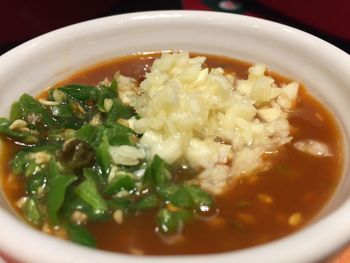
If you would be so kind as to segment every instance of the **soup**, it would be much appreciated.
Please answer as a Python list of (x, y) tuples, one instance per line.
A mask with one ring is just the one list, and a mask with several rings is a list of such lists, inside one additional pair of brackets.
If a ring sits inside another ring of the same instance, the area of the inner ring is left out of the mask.
[[(276, 130), (254, 147), (259, 138), (247, 139), (248, 132), (239, 133), (243, 139), (239, 142), (229, 134), (223, 132), (224, 116), (220, 121), (220, 129), (212, 130), (205, 121), (198, 129), (198, 123), (187, 121), (192, 116), (202, 116), (202, 111), (192, 108), (182, 121), (167, 122), (180, 107), (188, 107), (176, 101), (166, 102), (166, 121), (158, 117), (153, 125), (141, 120), (149, 119), (150, 105), (158, 105), (159, 99), (153, 104), (145, 104), (146, 100), (164, 92), (156, 84), (160, 76), (151, 65), (161, 54), (154, 53), (122, 57), (80, 72), (52, 88), (45, 90), (36, 102), (25, 96), (13, 107), (11, 121), (2, 120), (1, 131), (4, 137), (1, 172), (3, 190), (13, 208), (30, 224), (47, 233), (85, 245), (123, 253), (160, 255), (183, 254), (200, 254), (230, 251), (265, 243), (287, 235), (305, 226), (321, 211), (338, 185), (342, 170), (342, 148), (340, 131), (332, 114), (301, 85), (297, 90), (298, 97), (289, 106), (278, 100), (279, 93), (265, 100), (255, 96), (250, 105), (244, 102), (245, 114), (253, 110), (254, 116), (249, 117), (252, 123), (242, 122), (268, 132), (273, 128), (267, 124), (284, 117), (278, 129), (288, 131), (287, 136)], [(269, 71), (265, 72), (261, 66), (251, 68), (250, 64), (229, 58), (205, 54), (206, 61), (193, 60), (189, 64), (202, 64), (189, 75), (176, 75), (191, 89), (200, 82), (199, 78), (192, 80), (195, 70), (228, 87), (234, 83), (238, 93), (231, 98), (244, 97), (246, 82), (240, 80), (262, 77), (261, 81), (270, 81), (270, 75), (274, 80), (272, 92), (278, 92), (292, 81)], [(208, 145), (214, 145), (221, 154), (229, 145), (237, 148), (231, 157), (228, 152), (223, 160), (218, 157), (212, 162), (208, 154), (197, 155), (209, 139)], [(173, 138), (172, 131), (179, 134), (179, 125), (185, 130), (184, 135), (174, 143), (156, 141), (157, 149), (145, 136), (150, 133), (156, 139), (155, 132), (162, 131), (162, 137)], [(260, 165), (245, 160), (251, 156), (241, 155), (247, 166), (238, 165), (234, 158), (243, 152), (262, 148), (262, 153), (254, 157)], [(218, 105), (212, 105), (206, 118), (220, 118), (228, 112), (219, 105), (225, 103), (221, 100)], [(35, 108), (32, 115), (23, 113), (23, 106), (26, 102), (30, 105), (41, 103), (41, 108)], [(224, 171), (225, 166), (233, 168), (222, 181), (216, 178), (217, 172)], [(265, 115), (271, 104), (284, 116)], [(190, 140), (186, 147), (192, 143), (194, 151), (178, 149), (176, 144), (182, 144)], [(181, 98), (186, 95), (168, 93), (160, 99)], [(140, 96), (148, 96), (134, 104), (127, 101)], [(160, 85), (176, 85), (178, 79), (171, 82), (162, 81)], [(188, 58), (179, 58), (178, 63), (186, 65)], [(264, 144), (264, 140), (273, 140), (273, 146)], [(123, 92), (124, 87), (132, 87), (122, 94), (115, 92)], [(191, 94), (195, 97), (204, 95), (199, 92)], [(212, 184), (213, 180), (220, 183), (220, 187)], [(243, 116), (241, 110), (233, 116)], [(168, 62), (157, 66), (165, 68)], [(295, 84), (291, 85), (289, 90), (295, 90)], [(50, 114), (43, 113), (42, 109), (49, 110)], [(57, 128), (56, 122), (61, 122), (61, 127)], [(94, 90), (99, 83), (99, 92)], [(204, 70), (220, 68), (223, 70)], [(254, 82), (255, 88), (261, 87)], [(211, 103), (208, 96), (207, 104)]]

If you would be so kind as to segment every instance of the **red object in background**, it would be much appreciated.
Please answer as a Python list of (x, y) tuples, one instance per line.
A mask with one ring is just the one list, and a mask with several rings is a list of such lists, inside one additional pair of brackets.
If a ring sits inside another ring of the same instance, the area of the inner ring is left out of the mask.
[(60, 27), (103, 15), (120, 0), (63, 0), (59, 1), (37, 0), (33, 1), (17, 0), (9, 0), (7, 1), (2, 1), (0, 8), (0, 45), (20, 42), (47, 32)]
[[(60, 27), (82, 21), (114, 13), (122, 3), (126, 6), (131, 6), (127, 11), (141, 11), (137, 8), (144, 8), (150, 6), (154, 8), (160, 6), (167, 7), (161, 0), (155, 0), (145, 3), (146, 2), (134, 0), (63, 0), (57, 1), (37, 0), (33, 1), (17, 0), (7, 0), (0, 4), (0, 45), (6, 45), (17, 44), (39, 35)], [(294, 21), (311, 29), (315, 29), (320, 33), (335, 37), (340, 41), (350, 42), (350, 0), (335, 0), (331, 1), (321, 0), (175, 0), (180, 4), (175, 8), (180, 8), (182, 3), (183, 9), (216, 10), (224, 11), (222, 7), (224, 2), (235, 2), (242, 6), (242, 9), (232, 11), (235, 12), (272, 19), (287, 24)], [(214, 8), (217, 4), (218, 8)]]
[[(243, 13), (266, 18), (275, 20), (275, 15), (278, 14), (282, 23), (285, 18), (291, 19), (310, 28), (316, 29), (318, 31), (343, 40), (350, 41), (350, 0), (335, 0), (331, 1), (321, 0), (230, 0), (234, 2), (242, 3), (243, 6), (247, 6), (247, 8), (243, 9)], [(220, 10), (220, 4), (228, 0), (182, 0), (183, 6), (184, 9), (197, 10)], [(218, 7), (213, 8), (215, 1), (217, 6)], [(268, 9), (271, 11), (269, 15)]]
[(183, 9), (194, 10), (207, 10), (207, 11), (211, 10), (210, 7), (205, 4), (200, 0), (183, 0)]
[(290, 17), (296, 20), (325, 33), (350, 41), (350, 0), (335, 0), (331, 1), (321, 0), (282, 0), (257, 0), (261, 3), (282, 14)]

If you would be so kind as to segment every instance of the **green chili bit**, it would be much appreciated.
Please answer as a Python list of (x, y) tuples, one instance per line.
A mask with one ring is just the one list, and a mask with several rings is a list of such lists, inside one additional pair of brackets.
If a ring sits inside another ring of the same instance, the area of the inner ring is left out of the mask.
[[(72, 241), (88, 246), (96, 246), (96, 241), (88, 230), (90, 222), (112, 220), (114, 211), (121, 210), (128, 217), (150, 210), (154, 211), (157, 231), (164, 234), (174, 234), (181, 230), (186, 223), (201, 216), (213, 206), (213, 198), (200, 188), (174, 179), (170, 171), (176, 171), (157, 155), (150, 160), (141, 160), (137, 165), (129, 166), (115, 164), (109, 150), (111, 146), (116, 147), (126, 145), (133, 147), (138, 147), (136, 134), (130, 128), (117, 123), (120, 118), (126, 119), (138, 116), (130, 106), (124, 105), (118, 96), (118, 85), (114, 79), (109, 86), (103, 85), (92, 86), (77, 84), (72, 84), (49, 90), (47, 99), (38, 100), (25, 93), (13, 104), (9, 119), (0, 118), (0, 133), (4, 139), (20, 146), (10, 163), (13, 174), (23, 178), (25, 192), (22, 201), (21, 210), (27, 221), (39, 228), (47, 224), (52, 227), (59, 226)], [(77, 215), (84, 219), (77, 221)]]

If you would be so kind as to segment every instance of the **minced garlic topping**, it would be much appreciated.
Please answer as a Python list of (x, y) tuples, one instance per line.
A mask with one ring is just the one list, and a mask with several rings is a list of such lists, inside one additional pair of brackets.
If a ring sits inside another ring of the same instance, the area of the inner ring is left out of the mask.
[(236, 79), (234, 73), (226, 72), (221, 68), (206, 68), (203, 64), (206, 58), (202, 57), (190, 58), (187, 52), (172, 54), (164, 54), (154, 62), (150, 72), (146, 74), (146, 78), (140, 85), (141, 96), (137, 97), (133, 105), (141, 118), (129, 120), (129, 125), (138, 133), (142, 135), (140, 142), (145, 148), (147, 157), (152, 158), (156, 153), (170, 164), (178, 161), (187, 160), (192, 167), (203, 171), (198, 177), (198, 183), (205, 189), (214, 193), (220, 193), (225, 187), (231, 177), (242, 174), (251, 174), (266, 167), (266, 163), (262, 159), (262, 155), (267, 152), (274, 151), (291, 140), (289, 133), (289, 124), (287, 118), (287, 110), (293, 107), (298, 93), (298, 84), (294, 82), (282, 87), (276, 85), (274, 79), (264, 74), (266, 67), (262, 64), (258, 64), (250, 68), (248, 78), (243, 80)]

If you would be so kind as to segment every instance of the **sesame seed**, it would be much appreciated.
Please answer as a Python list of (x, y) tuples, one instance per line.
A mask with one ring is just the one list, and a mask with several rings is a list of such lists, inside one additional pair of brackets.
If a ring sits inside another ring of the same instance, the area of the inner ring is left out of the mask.
[(129, 127), (129, 123), (128, 120), (121, 118), (119, 118), (117, 122), (122, 125), (127, 126), (125, 127)]
[(117, 210), (113, 213), (113, 217), (115, 221), (119, 224), (122, 224), (123, 222), (123, 211), (121, 210)]
[(269, 195), (262, 193), (261, 193), (257, 195), (258, 199), (262, 202), (267, 204), (271, 204), (273, 201), (272, 197)]
[(255, 219), (251, 214), (247, 213), (238, 213), (237, 216), (240, 221), (246, 224), (253, 224), (257, 221)]
[(86, 114), (86, 112), (84, 108), (78, 103), (77, 102), (77, 107), (79, 111), (83, 114)]
[(36, 164), (41, 164), (49, 162), (51, 158), (51, 155), (45, 152), (37, 152), (35, 153), (30, 153), (29, 156), (30, 159), (34, 159)]
[(22, 197), (18, 199), (15, 204), (18, 208), (23, 208), (23, 207), (25, 204), (28, 198), (26, 197)]
[(299, 212), (295, 212), (297, 213), (293, 213), (289, 218), (288, 221), (289, 225), (293, 226), (294, 227), (300, 224), (302, 220), (302, 214)]
[(26, 121), (19, 119), (15, 120), (9, 127), (10, 130), (16, 130), (26, 127), (27, 123)]
[(61, 91), (57, 89), (56, 88), (53, 92), (53, 94), (52, 94), (55, 101), (60, 103), (61, 102), (65, 100), (66, 99), (66, 95)]
[(88, 216), (84, 213), (80, 211), (74, 211), (71, 217), (71, 220), (75, 223), (81, 225), (79, 224), (83, 224), (87, 222), (88, 218)]
[(104, 101), (104, 107), (107, 113), (108, 112), (109, 112), (113, 105), (113, 100), (108, 98), (105, 98)]
[(145, 254), (143, 250), (142, 249), (134, 248), (130, 248), (130, 253), (136, 255), (144, 255)]
[(20, 130), (18, 131), (25, 132), (30, 132), (30, 129), (27, 127), (23, 127), (18, 129)]
[(56, 106), (60, 104), (59, 102), (55, 101), (50, 101), (42, 99), (39, 99), (39, 101), (42, 105), (49, 106)]
[(175, 212), (179, 210), (177, 207), (170, 203), (168, 203), (167, 206), (168, 210), (172, 211), (170, 212)]
[(100, 124), (101, 124), (102, 120), (101, 122), (101, 115), (99, 114), (95, 114), (89, 122), (89, 124), (94, 125), (92, 126), (96, 126)]

